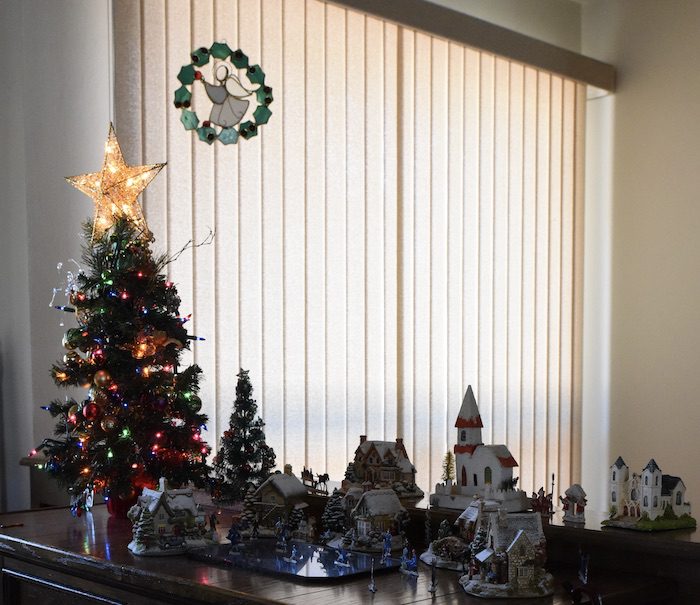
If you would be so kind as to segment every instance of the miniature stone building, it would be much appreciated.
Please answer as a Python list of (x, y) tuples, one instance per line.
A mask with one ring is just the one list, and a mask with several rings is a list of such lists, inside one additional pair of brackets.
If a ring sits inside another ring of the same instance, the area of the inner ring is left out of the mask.
[(686, 486), (679, 477), (663, 474), (654, 459), (651, 459), (642, 471), (641, 476), (633, 472), (630, 477), (629, 468), (620, 456), (610, 468), (609, 495), (610, 507), (615, 509), (618, 515), (634, 517), (641, 517), (645, 512), (652, 521), (662, 515), (666, 506), (670, 506), (674, 514), (679, 516), (690, 513), (690, 504), (685, 501)]
[(371, 490), (363, 493), (352, 512), (352, 517), (358, 537), (366, 536), (373, 532), (383, 533), (388, 530), (394, 532), (397, 528), (397, 519), (399, 514), (405, 510), (395, 492), (389, 488), (381, 490)]
[(288, 520), (293, 510), (307, 508), (307, 502), (308, 492), (307, 488), (292, 472), (291, 466), (285, 465), (285, 473), (274, 473), (257, 489), (253, 497), (255, 504), (259, 511), (258, 516), (259, 523), (266, 528), (274, 525), (278, 518)]

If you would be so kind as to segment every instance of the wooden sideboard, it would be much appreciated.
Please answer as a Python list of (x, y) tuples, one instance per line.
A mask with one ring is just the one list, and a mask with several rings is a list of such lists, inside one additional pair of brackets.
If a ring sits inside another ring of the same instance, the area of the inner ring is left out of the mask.
[[(0, 529), (1, 605), (70, 605), (127, 603), (135, 605), (285, 603), (304, 605), (335, 605), (415, 603), (428, 603), (436, 605), (483, 603), (481, 599), (468, 597), (459, 586), (457, 572), (438, 570), (438, 589), (435, 597), (429, 592), (430, 570), (421, 565), (419, 578), (411, 579), (394, 571), (376, 575), (378, 592), (373, 595), (367, 591), (367, 577), (331, 583), (304, 583), (252, 572), (209, 565), (182, 556), (142, 558), (132, 555), (126, 547), (131, 537), (131, 524), (126, 520), (111, 518), (102, 504), (91, 513), (73, 519), (66, 508), (28, 511), (0, 515), (0, 522), (6, 526), (21, 525)], [(635, 578), (615, 574), (609, 579), (600, 578), (601, 584), (612, 598), (603, 602), (660, 602), (672, 594), (672, 585), (649, 577)], [(560, 588), (553, 598), (529, 602), (556, 605), (571, 602), (564, 590)], [(577, 542), (568, 537), (563, 541), (553, 537), (555, 547), (575, 551)], [(565, 579), (573, 579), (575, 567), (557, 571), (558, 586)], [(615, 595), (622, 595), (622, 600), (615, 600)]]

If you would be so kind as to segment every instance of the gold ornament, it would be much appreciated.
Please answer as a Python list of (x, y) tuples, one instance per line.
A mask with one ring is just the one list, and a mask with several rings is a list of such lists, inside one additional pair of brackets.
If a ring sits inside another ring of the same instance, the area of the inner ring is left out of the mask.
[(117, 418), (111, 415), (107, 415), (101, 420), (100, 424), (102, 428), (105, 432), (110, 432), (114, 430), (117, 426)]
[(77, 419), (76, 420), (76, 416), (80, 408), (77, 404), (75, 404), (70, 407), (67, 414), (68, 416), (68, 420), (73, 423), (75, 423)]
[(73, 350), (70, 351), (64, 355), (63, 359), (64, 363), (72, 363), (70, 362), (80, 363), (82, 360), (78, 353)]
[(151, 235), (146, 223), (142, 209), (137, 199), (140, 194), (163, 167), (165, 163), (137, 166), (128, 166), (125, 162), (112, 124), (110, 124), (108, 139), (105, 145), (105, 154), (102, 168), (100, 172), (84, 174), (65, 178), (69, 183), (93, 199), (95, 206), (95, 213), (93, 223), (92, 241), (98, 238), (113, 225), (116, 219), (123, 216), (133, 223), (142, 233), (144, 238), (149, 239)]
[(106, 387), (111, 380), (111, 375), (105, 370), (98, 370), (94, 376), (94, 383), (99, 387)]

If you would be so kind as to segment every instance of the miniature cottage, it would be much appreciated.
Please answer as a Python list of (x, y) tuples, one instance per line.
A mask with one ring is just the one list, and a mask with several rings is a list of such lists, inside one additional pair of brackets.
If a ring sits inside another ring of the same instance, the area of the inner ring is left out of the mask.
[(479, 495), (498, 502), (500, 506), (511, 512), (526, 510), (530, 503), (525, 493), (514, 488), (513, 469), (519, 465), (506, 445), (484, 445), (482, 437), (483, 424), (471, 384), (465, 394), (455, 424), (457, 441), (454, 446), (456, 479), (456, 485), (437, 485), (435, 492), (430, 499), (431, 505), (448, 508), (465, 508), (474, 495)]
[(293, 510), (307, 507), (308, 489), (292, 472), (291, 467), (285, 466), (285, 472), (272, 474), (255, 492), (254, 497), (255, 504), (259, 509), (259, 523), (264, 526), (273, 526), (278, 518), (287, 519)]
[(553, 594), (553, 577), (544, 571), (545, 551), (545, 540), (540, 515), (536, 512), (507, 514), (502, 508), (498, 513), (491, 513), (489, 517), (486, 543), (489, 545), (473, 556), (481, 572), (478, 578), (466, 574), (459, 580), (466, 592), (488, 598), (545, 596)]
[(387, 441), (368, 440), (366, 435), (361, 435), (359, 445), (355, 452), (353, 464), (354, 474), (354, 483), (364, 484), (369, 483), (374, 487), (390, 487), (397, 482), (407, 482), (414, 485), (416, 470), (409, 459), (402, 438), (397, 438), (395, 442)]
[(127, 547), (136, 554), (175, 554), (186, 551), (189, 547), (203, 545), (206, 523), (204, 514), (195, 503), (192, 489), (166, 489), (162, 482), (160, 490), (144, 488), (135, 505), (131, 508), (128, 515), (134, 526), (134, 539)]
[(358, 537), (368, 536), (373, 531), (381, 533), (387, 530), (392, 531), (396, 529), (397, 519), (400, 513), (405, 510), (401, 504), (395, 492), (389, 488), (381, 490), (372, 490), (363, 493), (352, 512), (352, 516)]
[(609, 505), (620, 516), (641, 517), (645, 512), (652, 521), (663, 514), (666, 506), (670, 506), (676, 516), (690, 514), (690, 504), (685, 501), (686, 486), (680, 477), (663, 474), (654, 459), (651, 459), (642, 471), (641, 476), (633, 472), (630, 477), (629, 468), (620, 456), (610, 468), (609, 495)]

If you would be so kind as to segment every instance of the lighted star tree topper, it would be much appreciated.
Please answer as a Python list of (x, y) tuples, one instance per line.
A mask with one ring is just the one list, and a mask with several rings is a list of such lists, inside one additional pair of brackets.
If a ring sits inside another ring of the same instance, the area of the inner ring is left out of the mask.
[(105, 153), (101, 171), (65, 178), (69, 183), (93, 199), (95, 208), (91, 241), (93, 242), (112, 226), (117, 218), (124, 216), (147, 240), (151, 237), (140, 205), (136, 199), (165, 165), (164, 163), (136, 166), (130, 166), (125, 163), (113, 124), (110, 123), (108, 138), (105, 144)]

